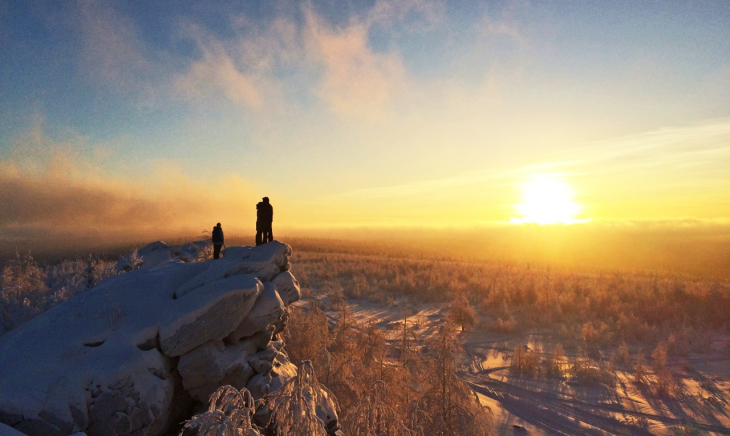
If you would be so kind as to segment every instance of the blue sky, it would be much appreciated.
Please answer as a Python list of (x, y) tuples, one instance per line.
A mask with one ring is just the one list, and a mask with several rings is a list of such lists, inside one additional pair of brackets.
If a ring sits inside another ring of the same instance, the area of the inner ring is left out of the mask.
[[(729, 151), (722, 145), (730, 109), (730, 4), (726, 1), (440, 1), (202, 2), (97, 1), (53, 2), (0, 0), (0, 169), (16, 183), (41, 183), (53, 173), (55, 184), (92, 186), (116, 197), (130, 191), (128, 200), (162, 204), (166, 199), (189, 200), (190, 220), (217, 220), (205, 209), (223, 202), (226, 218), (252, 216), (249, 205), (268, 193), (285, 211), (302, 218), (287, 225), (407, 225), (417, 219), (434, 225), (452, 221), (439, 210), (453, 210), (451, 203), (435, 204), (427, 196), (399, 198), (411, 208), (377, 212), (377, 203), (346, 205), (347, 212), (333, 218), (326, 205), (370, 191), (402, 192), (402, 186), (447, 186), (465, 174), (520, 174), (535, 166), (558, 164), (555, 156), (670, 129), (685, 139), (714, 125), (723, 131), (707, 143), (713, 156), (691, 171), (678, 170), (677, 178), (711, 191), (712, 197), (681, 209), (665, 206), (682, 203), (670, 193), (648, 213), (606, 209), (605, 204), (623, 202), (623, 197), (607, 198), (606, 182), (573, 187), (596, 216), (611, 219), (684, 217), (728, 218), (728, 202), (716, 202), (729, 191), (727, 177), (695, 184), (698, 174), (713, 174), (728, 163)], [(460, 213), (462, 225), (510, 219), (520, 181), (512, 176), (462, 191), (444, 191), (444, 197), (492, 205)], [(32, 221), (38, 226), (53, 226), (16, 199), (0, 226), (10, 229)], [(121, 222), (130, 209), (92, 212), (89, 220)], [(656, 151), (657, 161), (677, 162), (674, 146)], [(217, 199), (207, 203), (189, 197), (213, 190)], [(646, 185), (666, 183), (666, 177), (647, 172)], [(592, 169), (571, 167), (563, 176), (578, 178)], [(91, 207), (79, 199), (78, 208)]]

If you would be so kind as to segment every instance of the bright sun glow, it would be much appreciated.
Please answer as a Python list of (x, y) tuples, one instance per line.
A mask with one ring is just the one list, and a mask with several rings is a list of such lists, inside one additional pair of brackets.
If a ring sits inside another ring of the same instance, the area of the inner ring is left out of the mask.
[(522, 186), (522, 202), (515, 206), (522, 218), (511, 218), (510, 223), (562, 224), (571, 224), (585, 221), (574, 218), (580, 211), (582, 207), (573, 201), (573, 192), (570, 186), (557, 175), (549, 174), (537, 174), (530, 177)]

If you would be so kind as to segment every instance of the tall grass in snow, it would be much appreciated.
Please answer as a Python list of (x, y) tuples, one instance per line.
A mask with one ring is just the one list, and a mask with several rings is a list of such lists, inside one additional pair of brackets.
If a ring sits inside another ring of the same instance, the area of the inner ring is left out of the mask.
[(390, 306), (399, 298), (415, 302), (450, 303), (454, 309), (452, 315), (461, 319), (467, 328), (472, 320), (470, 307), (475, 309), (479, 324), (506, 333), (533, 328), (552, 328), (565, 341), (578, 341), (593, 345), (618, 345), (621, 341), (658, 343), (661, 339), (670, 341), (669, 352), (680, 354), (695, 350), (709, 342), (702, 336), (708, 331), (730, 329), (730, 283), (726, 280), (693, 280), (667, 276), (608, 272), (586, 272), (533, 267), (503, 262), (460, 261), (423, 257), (385, 257), (344, 253), (294, 252), (291, 268), (302, 286), (304, 295), (323, 297), (339, 308), (343, 299), (364, 299)]

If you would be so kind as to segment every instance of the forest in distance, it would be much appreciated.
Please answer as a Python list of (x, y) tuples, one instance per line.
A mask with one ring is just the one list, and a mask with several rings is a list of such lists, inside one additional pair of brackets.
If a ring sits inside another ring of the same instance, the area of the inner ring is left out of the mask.
[[(723, 222), (689, 220), (662, 222), (592, 222), (580, 224), (543, 226), (535, 224), (486, 226), (478, 228), (365, 228), (318, 230), (276, 229), (275, 238), (291, 245), (295, 250), (351, 253), (402, 257), (423, 257), (458, 260), (507, 262), (512, 264), (587, 272), (623, 272), (653, 275), (666, 275), (694, 279), (730, 279), (730, 224)], [(51, 263), (92, 253), (103, 258), (115, 259), (122, 254), (155, 240), (177, 244), (211, 237), (209, 229), (200, 232), (147, 234), (130, 232), (112, 236), (94, 232), (93, 228), (84, 236), (48, 234), (42, 237), (0, 237), (0, 264), (20, 253), (31, 253), (36, 260)], [(254, 234), (244, 235), (234, 231), (225, 231), (227, 245), (254, 245)]]

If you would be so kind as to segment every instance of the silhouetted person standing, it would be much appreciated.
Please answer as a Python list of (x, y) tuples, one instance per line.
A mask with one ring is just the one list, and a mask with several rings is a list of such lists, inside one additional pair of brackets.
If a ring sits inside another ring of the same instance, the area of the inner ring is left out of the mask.
[(214, 248), (214, 259), (219, 259), (221, 248), (224, 243), (224, 237), (221, 225), (220, 223), (216, 223), (218, 224), (213, 228), (212, 233), (212, 241)]
[(256, 246), (260, 245), (264, 243), (271, 242), (273, 239), (272, 227), (273, 217), (273, 208), (269, 201), (269, 197), (265, 197), (256, 205), (257, 211), (257, 215), (256, 228), (257, 232), (256, 237)]

